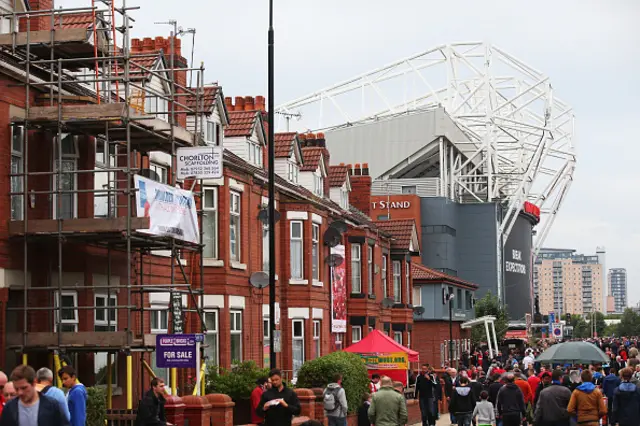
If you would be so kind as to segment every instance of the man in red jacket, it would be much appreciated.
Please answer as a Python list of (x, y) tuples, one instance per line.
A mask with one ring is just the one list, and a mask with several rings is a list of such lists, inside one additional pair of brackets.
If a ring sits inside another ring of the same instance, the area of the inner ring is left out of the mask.
[(262, 425), (265, 419), (257, 415), (256, 409), (260, 403), (262, 395), (266, 389), (270, 387), (269, 379), (266, 377), (262, 377), (256, 380), (256, 387), (252, 392), (250, 397), (251, 407), (251, 423), (258, 425)]

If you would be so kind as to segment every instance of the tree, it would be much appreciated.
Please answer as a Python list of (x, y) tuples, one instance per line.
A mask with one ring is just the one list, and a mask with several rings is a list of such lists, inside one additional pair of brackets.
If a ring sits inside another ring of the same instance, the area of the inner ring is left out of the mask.
[[(504, 340), (503, 339), (508, 327), (508, 315), (506, 310), (506, 306), (503, 306), (499, 298), (490, 292), (488, 292), (484, 297), (476, 301), (475, 306), (475, 317), (478, 318), (485, 316), (494, 316), (496, 319), (495, 324), (496, 336), (498, 341)], [(474, 344), (478, 344), (482, 342), (486, 342), (487, 337), (484, 325), (477, 325), (472, 328), (472, 341)]]
[(616, 334), (619, 336), (633, 336), (637, 335), (640, 328), (640, 317), (630, 308), (626, 308), (621, 318), (621, 322), (617, 326)]

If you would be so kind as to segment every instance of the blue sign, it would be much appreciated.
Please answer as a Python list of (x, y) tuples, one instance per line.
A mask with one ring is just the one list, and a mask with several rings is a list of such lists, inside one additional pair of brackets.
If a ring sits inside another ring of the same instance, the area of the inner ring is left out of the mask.
[(196, 358), (197, 352), (197, 342), (201, 336), (193, 334), (178, 334), (170, 335), (165, 334), (156, 336), (156, 368), (197, 368)]
[(549, 329), (552, 330), (553, 330), (553, 325), (555, 322), (555, 315), (553, 311), (551, 311), (548, 316), (549, 324)]

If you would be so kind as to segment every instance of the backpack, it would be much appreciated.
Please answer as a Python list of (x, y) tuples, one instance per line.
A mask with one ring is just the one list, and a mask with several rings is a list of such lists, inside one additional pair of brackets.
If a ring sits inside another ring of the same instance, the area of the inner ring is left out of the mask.
[(328, 412), (333, 412), (338, 409), (342, 408), (338, 398), (338, 394), (341, 388), (336, 388), (329, 390), (328, 388), (325, 392), (323, 400), (324, 410)]

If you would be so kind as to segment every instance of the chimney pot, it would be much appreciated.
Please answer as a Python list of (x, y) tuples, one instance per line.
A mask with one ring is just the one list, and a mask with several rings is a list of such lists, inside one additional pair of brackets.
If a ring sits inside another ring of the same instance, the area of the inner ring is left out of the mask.
[(230, 97), (225, 97), (225, 105), (228, 111), (234, 111), (233, 103), (232, 102), (232, 98)]
[(353, 175), (353, 171), (352, 164), (347, 164), (347, 167), (349, 176), (352, 176)]
[(356, 163), (354, 167), (354, 175), (359, 176), (360, 176), (362, 172), (361, 170), (360, 163)]
[(338, 165), (341, 166), (345, 166), (345, 163), (342, 162)]
[(325, 137), (324, 133), (320, 132), (321, 133), (317, 133), (317, 138), (320, 139), (325, 139)]
[(131, 45), (132, 49), (137, 50), (139, 49), (142, 43), (140, 39), (136, 38), (135, 38), (131, 40)]
[(247, 111), (251, 111), (255, 110), (254, 98), (250, 96), (246, 96), (244, 99), (245, 103), (245, 107), (244, 110)]
[(313, 133), (309, 132), (308, 134), (307, 132), (307, 140), (314, 140), (316, 139), (316, 135)]
[(255, 101), (255, 108), (260, 111), (265, 111), (265, 97), (263, 96), (256, 96)]
[(235, 99), (235, 111), (240, 111), (244, 110), (244, 104), (245, 106), (244, 98), (240, 96), (237, 96)]
[(368, 163), (363, 163), (362, 166), (362, 175), (364, 176), (368, 176), (369, 174), (369, 167)]
[(142, 51), (153, 51), (154, 49), (155, 44), (153, 39), (149, 37), (145, 37), (143, 40), (142, 45)]
[(302, 133), (298, 135), (300, 141), (303, 142), (306, 140), (306, 134)]

